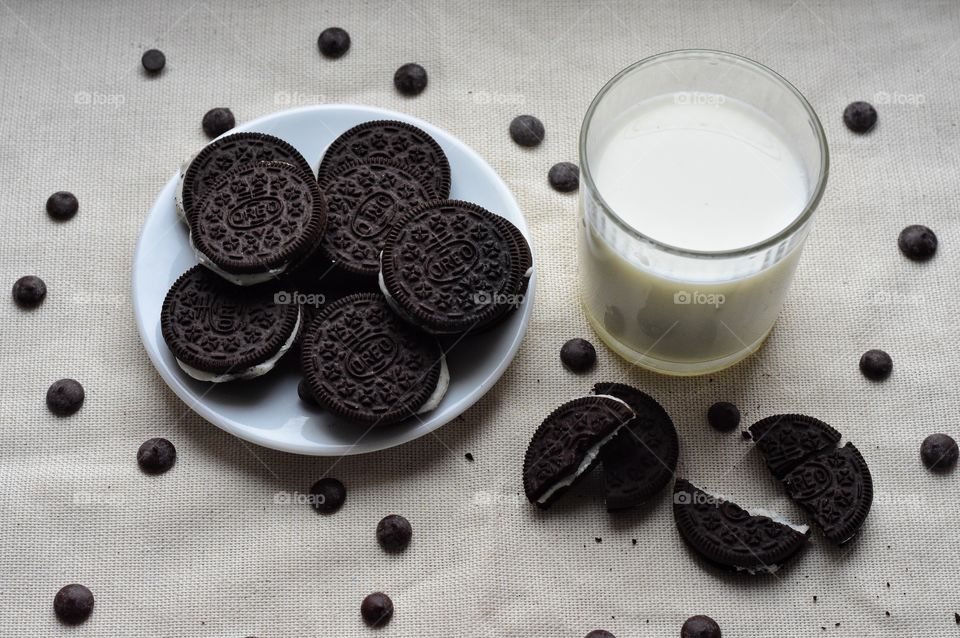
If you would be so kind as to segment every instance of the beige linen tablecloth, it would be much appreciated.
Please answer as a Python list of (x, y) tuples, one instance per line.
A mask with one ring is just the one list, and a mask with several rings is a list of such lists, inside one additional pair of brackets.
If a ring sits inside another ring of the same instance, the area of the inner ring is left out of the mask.
[[(677, 636), (683, 620), (696, 612), (712, 615), (728, 637), (873, 636), (955, 636), (960, 602), (958, 475), (933, 476), (919, 464), (919, 442), (934, 430), (958, 434), (958, 277), (960, 3), (946, 2), (730, 1), (386, 2), (44, 2), (0, 0), (0, 269), (5, 287), (23, 274), (40, 274), (51, 289), (44, 305), (31, 313), (0, 302), (0, 636), (294, 637), (374, 635), (359, 620), (359, 602), (369, 591), (387, 591), (398, 611), (381, 636), (578, 638), (598, 627), (623, 637)], [(207, 108), (229, 105), (242, 122), (295, 104), (360, 102), (405, 111), (453, 132), (488, 160), (514, 191), (530, 225), (540, 274), (536, 307), (525, 341), (502, 381), (465, 415), (431, 435), (390, 451), (344, 459), (298, 457), (245, 444), (195, 416), (161, 381), (140, 345), (131, 308), (130, 268), (135, 242), (152, 200), (181, 160), (206, 142), (199, 123)], [(595, 372), (577, 377), (561, 368), (557, 352), (566, 338), (591, 335), (578, 302), (574, 241), (576, 197), (551, 191), (545, 173), (558, 160), (576, 161), (576, 139), (584, 109), (605, 80), (630, 63), (657, 52), (688, 47), (723, 49), (753, 57), (789, 77), (821, 114), (831, 146), (831, 180), (781, 320), (767, 345), (750, 360), (723, 373), (695, 379), (665, 378), (632, 368), (602, 348)], [(584, 393), (599, 379), (634, 383), (661, 400), (682, 434), (681, 473), (705, 487), (802, 520), (747, 441), (708, 429), (704, 411), (717, 399), (737, 402), (747, 424), (775, 412), (798, 411), (828, 420), (861, 448), (877, 483), (875, 505), (862, 537), (847, 549), (830, 548), (816, 533), (807, 554), (778, 576), (755, 580), (708, 572), (687, 552), (675, 530), (667, 495), (642, 511), (611, 516), (603, 510), (601, 481), (592, 479), (544, 516), (523, 499), (519, 470), (530, 434), (552, 407)], [(325, 473), (345, 481), (348, 504), (336, 516), (320, 517), (307, 506), (277, 504), (277, 493), (303, 493)], [(93, 618), (77, 629), (60, 626), (51, 611), (54, 593), (70, 581), (87, 584), (98, 598)], [(896, 250), (897, 232), (911, 222), (931, 225), (941, 238), (941, 252), (925, 266), (906, 261)], [(77, 377), (87, 389), (87, 403), (75, 417), (55, 419), (43, 405), (47, 385), (61, 377)], [(171, 438), (180, 453), (175, 469), (159, 478), (141, 474), (134, 458), (141, 441), (156, 436)], [(416, 531), (408, 552), (385, 555), (373, 539), (376, 522), (391, 511), (406, 514)], [(874, 133), (857, 138), (842, 126), (841, 109), (854, 98), (876, 102), (881, 118)], [(506, 135), (510, 118), (525, 111), (542, 118), (546, 141), (534, 151), (518, 148)], [(428, 90), (412, 100), (392, 90), (393, 70), (408, 60), (422, 63), (431, 74)], [(859, 354), (875, 346), (891, 352), (896, 368), (887, 383), (870, 383), (857, 372)], [(81, 213), (65, 225), (51, 222), (42, 210), (47, 195), (62, 188), (78, 194)], [(315, 45), (319, 31), (343, 25), (354, 39), (350, 52), (339, 61), (322, 60)], [(143, 76), (139, 55), (155, 45), (167, 53), (167, 68), (158, 79)]]

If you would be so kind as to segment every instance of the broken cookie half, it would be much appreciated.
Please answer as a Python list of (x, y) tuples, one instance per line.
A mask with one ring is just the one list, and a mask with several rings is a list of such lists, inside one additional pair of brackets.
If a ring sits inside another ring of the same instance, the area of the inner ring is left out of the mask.
[(633, 421), (636, 415), (634, 411), (625, 401), (610, 395), (594, 395), (573, 400), (560, 406), (543, 421), (534, 434), (526, 452), (523, 470), (523, 483), (527, 498), (539, 507), (546, 509), (567, 490), (590, 472), (599, 461), (601, 449), (619, 434), (627, 424)]
[(790, 498), (806, 510), (827, 539), (839, 546), (855, 538), (864, 524), (871, 508), (874, 493), (872, 477), (866, 462), (852, 442), (837, 448), (842, 437), (838, 431), (819, 420), (801, 415), (774, 415), (760, 421), (749, 428), (750, 437), (755, 441), (766, 463), (775, 476), (782, 481)]
[(774, 573), (806, 546), (810, 534), (807, 526), (790, 524), (765, 512), (752, 513), (719, 496), (711, 495), (683, 479), (675, 481), (673, 511), (677, 528), (687, 545), (709, 562), (725, 569), (753, 574)]

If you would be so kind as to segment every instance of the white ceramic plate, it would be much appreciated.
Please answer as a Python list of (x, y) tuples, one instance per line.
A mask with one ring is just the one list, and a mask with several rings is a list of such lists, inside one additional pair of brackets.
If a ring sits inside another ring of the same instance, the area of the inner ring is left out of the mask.
[[(140, 336), (153, 363), (165, 382), (189, 407), (210, 422), (243, 439), (270, 448), (301, 454), (328, 456), (365, 453), (396, 446), (422, 436), (446, 424), (469, 408), (495, 384), (512, 360), (527, 329), (533, 302), (536, 274), (530, 282), (523, 304), (510, 318), (491, 332), (462, 340), (447, 355), (452, 379), (448, 392), (436, 410), (399, 424), (371, 429), (340, 420), (321, 409), (307, 406), (297, 398), (298, 366), (291, 356), (285, 357), (274, 371), (259, 379), (214, 385), (193, 380), (180, 370), (162, 338), (159, 321), (163, 298), (177, 277), (197, 262), (188, 244), (188, 231), (175, 214), (174, 193), (178, 181), (176, 173), (161, 191), (149, 213), (135, 251), (133, 267), (133, 303)], [(360, 122), (378, 119), (393, 119), (409, 122), (432, 134), (449, 158), (452, 174), (451, 198), (475, 202), (513, 222), (529, 239), (525, 219), (507, 186), (479, 155), (450, 134), (423, 121), (405, 114), (372, 107), (349, 105), (319, 105), (283, 111), (243, 124), (229, 132), (256, 131), (278, 136), (300, 150), (316, 174), (324, 150), (340, 134)]]

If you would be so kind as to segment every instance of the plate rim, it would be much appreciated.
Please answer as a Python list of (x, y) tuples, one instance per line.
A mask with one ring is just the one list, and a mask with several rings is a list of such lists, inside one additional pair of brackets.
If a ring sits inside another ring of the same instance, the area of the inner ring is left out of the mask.
[[(160, 378), (188, 408), (206, 421), (240, 439), (269, 449), (310, 456), (345, 456), (372, 453), (403, 445), (433, 432), (458, 418), (491, 390), (511, 365), (528, 330), (534, 303), (538, 268), (534, 269), (522, 302), (520, 323), (512, 338), (505, 354), (487, 377), (451, 408), (446, 416), (428, 428), (411, 427), (380, 443), (365, 445), (360, 441), (350, 445), (320, 444), (302, 444), (270, 436), (271, 430), (261, 431), (238, 422), (213, 409), (178, 378), (148, 345), (147, 333), (157, 325), (149, 325), (137, 301), (140, 296), (138, 289), (139, 259), (144, 249), (145, 231), (163, 196), (179, 176), (178, 169), (170, 180), (166, 181), (151, 204), (137, 238), (131, 264), (131, 299), (140, 342)], [(303, 106), (271, 112), (239, 125), (215, 139), (239, 132), (251, 130), (277, 117), (308, 112), (322, 113), (333, 110), (350, 110), (372, 115), (374, 119), (394, 119), (407, 122), (424, 129), (436, 137), (435, 132), (439, 132), (472, 158), (484, 173), (484, 183), (496, 183), (516, 212), (520, 222), (517, 226), (533, 248), (526, 217), (509, 186), (481, 155), (453, 134), (412, 115), (375, 106), (346, 103)]]

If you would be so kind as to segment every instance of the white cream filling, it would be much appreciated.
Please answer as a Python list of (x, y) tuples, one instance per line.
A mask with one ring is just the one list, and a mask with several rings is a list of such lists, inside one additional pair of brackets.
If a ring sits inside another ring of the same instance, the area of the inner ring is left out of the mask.
[[(577, 478), (590, 468), (599, 454), (601, 448), (612, 440), (625, 426), (633, 421), (633, 417), (622, 423), (612, 432), (588, 450), (577, 469), (564, 477), (550, 487), (543, 495), (538, 498), (538, 504), (546, 504), (556, 492), (561, 489), (567, 488), (575, 482)], [(626, 406), (633, 412), (627, 403), (616, 397), (609, 395), (597, 394), (592, 396), (605, 398), (614, 400)]]
[(446, 360), (445, 355), (441, 354), (441, 368), (436, 388), (433, 392), (421, 406), (415, 414), (422, 414), (436, 409), (445, 395), (449, 387), (450, 379), (450, 375)]
[(178, 183), (174, 195), (176, 212), (179, 219), (186, 224), (187, 222), (185, 209), (183, 203), (183, 193), (185, 176), (190, 164), (197, 155), (192, 155), (185, 160), (180, 166)]
[(270, 269), (263, 272), (250, 274), (240, 274), (230, 273), (224, 270), (215, 263), (194, 245), (192, 231), (189, 235), (189, 244), (195, 255), (198, 262), (228, 281), (237, 285), (244, 286), (254, 285), (272, 280), (285, 271), (289, 264), (283, 264), (280, 268)]
[(301, 324), (302, 312), (298, 308), (298, 316), (291, 334), (275, 355), (261, 363), (236, 373), (217, 374), (204, 371), (189, 365), (176, 358), (178, 366), (191, 377), (201, 381), (216, 383), (222, 383), (240, 379), (247, 380), (261, 376), (271, 371), (280, 359), (294, 344)]

